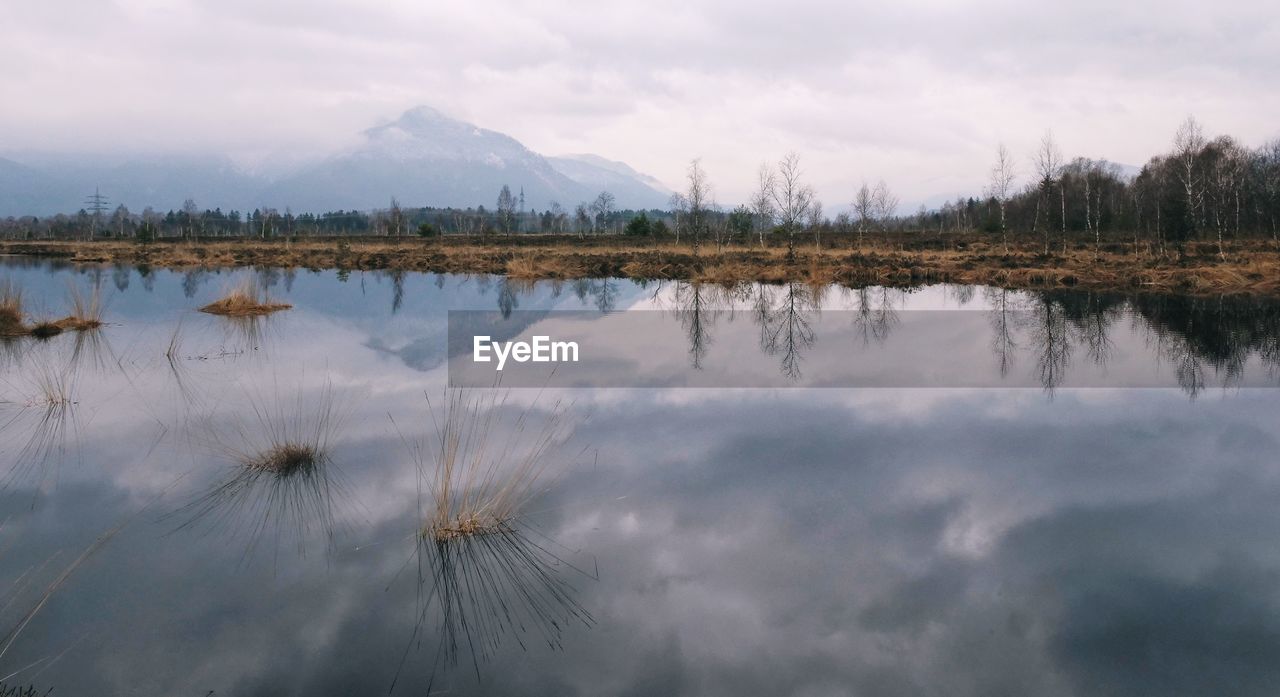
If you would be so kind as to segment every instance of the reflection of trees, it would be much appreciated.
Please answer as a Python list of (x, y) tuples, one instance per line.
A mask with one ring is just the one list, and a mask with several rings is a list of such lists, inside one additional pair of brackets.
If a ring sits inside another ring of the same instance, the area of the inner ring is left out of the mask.
[(854, 314), (854, 324), (855, 332), (861, 335), (864, 346), (873, 343), (883, 343), (899, 320), (897, 313), (893, 305), (895, 291), (884, 287), (862, 287), (853, 290), (857, 305)]
[(766, 313), (763, 326), (764, 332), (763, 348), (770, 355), (781, 355), (780, 365), (783, 375), (792, 380), (798, 380), (802, 375), (801, 364), (803, 357), (803, 351), (811, 347), (815, 339), (815, 334), (810, 324), (810, 315), (816, 308), (811, 287), (801, 283), (792, 282), (785, 284), (776, 305)]
[(1068, 320), (1079, 337), (1089, 359), (1098, 365), (1105, 365), (1114, 346), (1109, 337), (1110, 328), (1124, 313), (1124, 305), (1114, 297), (1091, 292), (1064, 294), (1053, 294), (1053, 300), (1059, 304)]
[(975, 296), (977, 287), (972, 285), (951, 285), (947, 287), (947, 294), (956, 300), (957, 304), (963, 307), (971, 302)]
[(1049, 298), (1039, 298), (1033, 305), (1024, 319), (1031, 348), (1035, 353), (1037, 374), (1040, 382), (1046, 391), (1052, 392), (1064, 379), (1072, 354), (1071, 340), (1066, 312), (1060, 304)]
[(403, 304), (405, 271), (399, 270), (393, 270), (389, 272), (392, 283), (393, 298), (392, 299), (392, 315), (396, 314)]
[(1083, 347), (1091, 361), (1104, 365), (1113, 350), (1110, 334), (1121, 318), (1129, 316), (1136, 330), (1144, 333), (1159, 360), (1170, 363), (1179, 386), (1194, 397), (1209, 384), (1211, 370), (1223, 387), (1241, 383), (1250, 357), (1254, 355), (1274, 375), (1280, 361), (1280, 302), (1250, 298), (1207, 298), (1143, 295), (1127, 297), (1121, 295), (1080, 292), (1053, 292), (1036, 294), (1028, 322), (1042, 382), (1048, 389), (1059, 384), (1070, 358), (1073, 339)]
[(595, 306), (601, 313), (608, 313), (615, 309), (619, 293), (617, 281), (609, 279), (581, 279), (574, 282), (574, 291), (577, 298), (585, 304), (588, 298), (592, 299)]
[(1010, 293), (1007, 289), (990, 287), (984, 290), (984, 298), (991, 307), (989, 314), (993, 334), (991, 346), (999, 367), (1001, 379), (1007, 376), (1016, 356), (1017, 344), (1013, 334), (1014, 310)]
[(694, 369), (701, 369), (702, 361), (711, 342), (710, 330), (725, 305), (723, 290), (717, 286), (699, 283), (677, 282), (673, 292), (674, 311), (688, 339), (691, 364)]
[(519, 304), (518, 293), (511, 279), (504, 276), (499, 283), (499, 289), (497, 301), (497, 305), (503, 319), (509, 319), (513, 311), (518, 308)]
[(1207, 367), (1212, 367), (1225, 387), (1240, 382), (1250, 354), (1256, 352), (1264, 365), (1273, 372), (1276, 366), (1275, 342), (1280, 329), (1280, 307), (1274, 303), (1252, 299), (1170, 297), (1136, 297), (1132, 302), (1135, 312), (1144, 319), (1149, 339), (1161, 357), (1172, 364), (1180, 386), (1194, 396), (1207, 385)]
[(120, 263), (116, 263), (113, 268), (112, 275), (113, 282), (118, 291), (122, 292), (128, 289), (132, 272), (132, 267)]
[(194, 298), (208, 273), (202, 269), (193, 269), (186, 271), (183, 275), (183, 280), (182, 284), (184, 295), (188, 300)]

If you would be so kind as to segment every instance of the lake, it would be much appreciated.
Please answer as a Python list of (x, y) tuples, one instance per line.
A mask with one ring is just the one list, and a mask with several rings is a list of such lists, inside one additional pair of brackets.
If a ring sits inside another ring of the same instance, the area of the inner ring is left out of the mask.
[[(102, 288), (107, 326), (94, 333), (0, 342), (0, 679), (63, 695), (359, 695), (444, 693), (486, 695), (1126, 695), (1273, 694), (1280, 681), (1280, 487), (1276, 427), (1280, 399), (1280, 303), (1258, 300), (1003, 291), (990, 288), (721, 287), (605, 279), (528, 283), (498, 277), (290, 270), (177, 271), (5, 258), (0, 275), (22, 288), (30, 315), (64, 315), (68, 284)], [(495, 461), (541, 448), (546, 468), (499, 535), (425, 538), (442, 423), (451, 405), (473, 406)], [(450, 311), (469, 311), (507, 337), (548, 327), (579, 337), (601, 360), (548, 375), (469, 374), (459, 362)], [(324, 443), (324, 461), (301, 479), (247, 473), (245, 462), (274, 444), (273, 430), (310, 432)], [(293, 309), (250, 321), (194, 311), (250, 276)], [(66, 402), (42, 401), (51, 383)]]

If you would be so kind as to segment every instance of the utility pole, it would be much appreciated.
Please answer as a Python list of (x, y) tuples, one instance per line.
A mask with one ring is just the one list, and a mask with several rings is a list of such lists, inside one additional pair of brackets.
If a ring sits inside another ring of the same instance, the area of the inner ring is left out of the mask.
[(93, 213), (93, 226), (90, 238), (95, 237), (101, 222), (102, 213), (106, 211), (109, 203), (108, 199), (104, 196), (100, 194), (98, 187), (95, 186), (95, 192), (85, 199), (86, 210)]

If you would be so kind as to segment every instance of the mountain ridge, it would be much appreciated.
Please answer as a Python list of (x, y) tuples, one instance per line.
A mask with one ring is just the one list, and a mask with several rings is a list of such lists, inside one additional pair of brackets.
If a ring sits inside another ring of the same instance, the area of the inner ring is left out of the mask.
[(113, 160), (87, 156), (35, 156), (26, 162), (0, 157), (0, 216), (71, 214), (82, 208), (85, 197), (97, 188), (110, 199), (112, 207), (121, 202), (133, 211), (178, 209), (188, 197), (202, 208), (246, 211), (268, 207), (300, 213), (385, 208), (393, 197), (410, 207), (493, 207), (503, 184), (518, 194), (523, 189), (528, 209), (546, 209), (554, 202), (567, 209), (607, 189), (615, 195), (619, 207), (648, 208), (664, 204), (669, 194), (658, 181), (622, 163), (591, 155), (554, 159), (538, 154), (509, 135), (450, 117), (424, 104), (404, 111), (398, 118), (362, 130), (363, 142), (274, 178), (237, 167), (225, 156), (124, 157)]

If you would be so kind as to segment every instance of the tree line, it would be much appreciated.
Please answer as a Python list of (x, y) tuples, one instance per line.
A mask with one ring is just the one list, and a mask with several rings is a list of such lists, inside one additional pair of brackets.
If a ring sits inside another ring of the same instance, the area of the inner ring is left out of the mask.
[(665, 210), (618, 209), (615, 196), (608, 191), (568, 207), (553, 201), (544, 210), (526, 209), (524, 195), (503, 184), (492, 207), (404, 207), (394, 197), (384, 209), (296, 214), (263, 207), (249, 212), (201, 209), (189, 198), (179, 210), (132, 212), (123, 204), (108, 212), (0, 219), (0, 237), (11, 239), (120, 238), (148, 241), (163, 238), (228, 237), (263, 238), (346, 235), (409, 236), (516, 234), (622, 234), (645, 238), (669, 238), (700, 247), (753, 242), (762, 246), (778, 239), (793, 257), (800, 239), (811, 239), (817, 248), (837, 236), (861, 247), (868, 232), (987, 233), (1003, 244), (1034, 241), (1047, 253), (1082, 242), (1125, 241), (1165, 254), (1195, 240), (1215, 240), (1221, 254), (1228, 239), (1280, 238), (1280, 138), (1251, 149), (1230, 136), (1207, 137), (1191, 116), (1177, 129), (1168, 151), (1153, 157), (1135, 173), (1105, 159), (1065, 158), (1051, 131), (1046, 133), (1034, 151), (1021, 158), (999, 144), (982, 193), (904, 215), (898, 214), (899, 198), (884, 181), (860, 184), (833, 218), (826, 215), (813, 187), (806, 183), (798, 154), (759, 166), (756, 184), (746, 202), (728, 208), (717, 203), (709, 174), (698, 159), (690, 161), (682, 190), (672, 194)]

